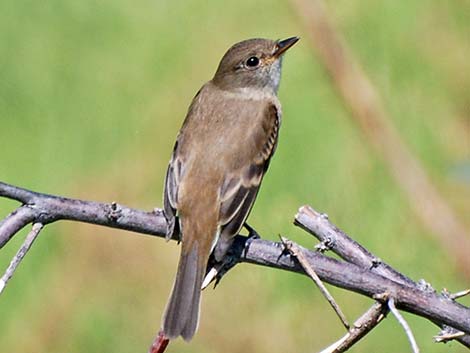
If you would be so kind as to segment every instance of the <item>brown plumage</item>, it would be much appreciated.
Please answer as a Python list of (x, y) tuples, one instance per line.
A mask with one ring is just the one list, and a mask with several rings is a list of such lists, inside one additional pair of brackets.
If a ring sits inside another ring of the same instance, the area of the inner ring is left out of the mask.
[(163, 321), (163, 333), (171, 339), (181, 335), (186, 340), (191, 339), (197, 329), (201, 288), (209, 258), (212, 252), (216, 261), (221, 261), (234, 238), (243, 226), (253, 205), (262, 180), (276, 147), (281, 117), (281, 107), (276, 95), (280, 79), (281, 55), (299, 39), (290, 38), (284, 41), (275, 41), (264, 39), (253, 39), (236, 44), (225, 54), (213, 79), (204, 85), (194, 98), (182, 127), (178, 135), (166, 176), (164, 196), (164, 211), (169, 225), (168, 236), (172, 235), (175, 230), (180, 232), (182, 248), (175, 282)]

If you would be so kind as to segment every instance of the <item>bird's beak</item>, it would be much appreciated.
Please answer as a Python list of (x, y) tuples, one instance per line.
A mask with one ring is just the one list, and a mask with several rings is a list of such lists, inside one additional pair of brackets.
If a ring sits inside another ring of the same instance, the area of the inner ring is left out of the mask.
[(291, 37), (284, 40), (280, 40), (277, 42), (277, 46), (276, 50), (274, 54), (274, 57), (279, 57), (283, 54), (291, 47), (301, 38), (298, 37)]

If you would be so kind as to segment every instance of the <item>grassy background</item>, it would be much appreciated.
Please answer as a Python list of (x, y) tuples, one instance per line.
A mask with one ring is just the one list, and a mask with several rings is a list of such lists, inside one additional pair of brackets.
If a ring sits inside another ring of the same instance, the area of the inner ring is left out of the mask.
[[(252, 37), (282, 38), (293, 35), (306, 36), (286, 1), (164, 1), (85, 0), (7, 1), (0, 2), (0, 180), (41, 191), (103, 201), (115, 200), (133, 207), (149, 209), (161, 205), (162, 181), (173, 143), (190, 101), (203, 82), (211, 78), (222, 54), (233, 42)], [(285, 60), (280, 96), (284, 112), (279, 147), (249, 221), (262, 233), (274, 240), (280, 232), (307, 246), (315, 245), (311, 238), (290, 225), (298, 206), (307, 203), (329, 214), (332, 220), (379, 256), (414, 279), (424, 278), (439, 289), (459, 290), (469, 286), (454, 266), (452, 259), (421, 227), (380, 159), (374, 155), (353, 123), (305, 40), (298, 43)], [(178, 247), (158, 239), (86, 225), (64, 223), (47, 227), (0, 299), (0, 345), (2, 351), (67, 352), (144, 352), (157, 332), (176, 266)], [(328, 2), (333, 17), (379, 91), (399, 131), (457, 213), (469, 224), (470, 202), (469, 173), (464, 171), (470, 158), (470, 25), (470, 2), (341, 0)], [(205, 291), (199, 332), (190, 345), (178, 340), (170, 348), (170, 352), (316, 352), (343, 334), (342, 326), (313, 285), (301, 276), (241, 264), (228, 275), (216, 291)], [(409, 351), (407, 339), (395, 320), (389, 319), (350, 352), (386, 352)], [(423, 352), (464, 352), (460, 344), (436, 345), (431, 341), (437, 327), (423, 320), (406, 314)], [(332, 291), (351, 321), (371, 304), (369, 300), (332, 287)], [(24, 232), (0, 252), (0, 269), (4, 269), (21, 242)], [(10, 212), (16, 203), (0, 200), (0, 217)]]

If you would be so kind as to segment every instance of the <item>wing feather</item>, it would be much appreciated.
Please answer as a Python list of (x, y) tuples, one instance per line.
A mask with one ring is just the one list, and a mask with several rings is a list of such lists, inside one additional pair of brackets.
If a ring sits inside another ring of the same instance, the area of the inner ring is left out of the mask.
[(174, 148), (174, 150), (168, 166), (165, 180), (164, 191), (164, 215), (168, 225), (166, 236), (167, 240), (171, 239), (175, 231), (177, 209), (178, 207), (178, 189), (181, 176), (182, 166), (182, 162), (177, 156), (176, 152), (178, 144), (178, 139)]
[(221, 259), (230, 245), (233, 237), (239, 232), (246, 220), (250, 212), (255, 200), (263, 177), (269, 165), (270, 160), (276, 149), (280, 122), (280, 112), (277, 106), (273, 104), (269, 104), (266, 109), (263, 120), (261, 145), (259, 151), (248, 165), (243, 166), (238, 172), (227, 175), (220, 190), (220, 198), (221, 202), (219, 216), (219, 224), (221, 228), (219, 241), (216, 249), (215, 255), (217, 260)]

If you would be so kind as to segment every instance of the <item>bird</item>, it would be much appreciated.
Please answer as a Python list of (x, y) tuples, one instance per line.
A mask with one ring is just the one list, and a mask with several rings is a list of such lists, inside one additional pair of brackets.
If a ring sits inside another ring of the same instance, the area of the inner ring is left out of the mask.
[(259, 38), (245, 40), (232, 45), (222, 58), (213, 78), (202, 86), (193, 99), (181, 128), (177, 136), (165, 178), (163, 198), (164, 207), (163, 211), (167, 224), (166, 239), (177, 237), (181, 242), (181, 253), (173, 288), (163, 317), (162, 332), (167, 339), (174, 339), (180, 336), (187, 341), (191, 340), (198, 328), (201, 294), (201, 290), (210, 257), (220, 262), (225, 256), (235, 237), (245, 225), (249, 229), (246, 221), (256, 198), (261, 182), (276, 149), (281, 121), (281, 105), (277, 96), (281, 75), (281, 66), (284, 53), (298, 41), (299, 37), (291, 37), (284, 40), (274, 40)]

